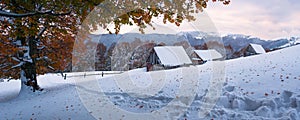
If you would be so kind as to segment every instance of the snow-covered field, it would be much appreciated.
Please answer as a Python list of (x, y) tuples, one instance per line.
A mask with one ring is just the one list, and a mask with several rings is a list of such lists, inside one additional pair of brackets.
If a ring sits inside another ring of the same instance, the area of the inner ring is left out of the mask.
[[(294, 120), (300, 119), (300, 56), (298, 52), (300, 50), (300, 46), (298, 45), (269, 53), (225, 61), (219, 61), (209, 62), (203, 65), (186, 67), (163, 71), (158, 71), (146, 73), (142, 69), (119, 74), (99, 75), (87, 75), (92, 73), (67, 73), (67, 79), (65, 80), (58, 74), (51, 74), (43, 75), (38, 77), (40, 86), (44, 88), (44, 91), (36, 93), (26, 93), (16, 97), (20, 88), (20, 81), (0, 82), (0, 119), (97, 119), (113, 118), (126, 119), (151, 119), (159, 117), (163, 119), (199, 119), (206, 115), (204, 119), (280, 119), (285, 120), (289, 119)], [(208, 113), (204, 114), (206, 110)]]

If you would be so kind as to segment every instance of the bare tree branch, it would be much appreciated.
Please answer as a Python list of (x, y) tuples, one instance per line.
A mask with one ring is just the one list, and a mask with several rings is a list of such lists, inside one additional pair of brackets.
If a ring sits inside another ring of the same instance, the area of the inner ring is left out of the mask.
[(0, 10), (2, 10), (8, 5), (5, 4), (0, 4)]
[(46, 31), (47, 27), (43, 27), (39, 32), (37, 36), (37, 39), (39, 37)]

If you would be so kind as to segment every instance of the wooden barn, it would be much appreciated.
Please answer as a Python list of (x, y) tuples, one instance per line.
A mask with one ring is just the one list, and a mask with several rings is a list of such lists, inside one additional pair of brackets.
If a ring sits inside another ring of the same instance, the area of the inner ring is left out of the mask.
[(244, 53), (244, 56), (248, 56), (258, 54), (263, 54), (267, 52), (265, 50), (261, 45), (257, 44), (249, 44), (246, 49)]
[(202, 64), (206, 62), (206, 61), (210, 61), (219, 60), (223, 58), (223, 57), (219, 52), (214, 49), (210, 49), (208, 50), (194, 50), (194, 52), (192, 56), (193, 63), (196, 64)]
[(186, 52), (182, 46), (158, 46), (154, 47), (149, 56), (147, 60), (147, 71), (159, 70), (168, 69), (174, 68), (186, 65), (188, 65), (192, 64), (192, 62)]

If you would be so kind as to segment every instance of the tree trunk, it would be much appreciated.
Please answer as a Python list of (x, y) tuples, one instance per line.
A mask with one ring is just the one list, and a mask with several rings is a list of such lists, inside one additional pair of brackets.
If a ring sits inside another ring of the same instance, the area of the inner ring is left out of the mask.
[(26, 77), (25, 72), (24, 70), (21, 70), (20, 75), (21, 83), (21, 87), (18, 97), (23, 96), (25, 96), (31, 93), (32, 93), (32, 91), (31, 86), (28, 86), (27, 83), (28, 81)]
[(21, 77), (22, 85), (24, 84), (28, 86), (32, 87), (33, 92), (35, 92), (35, 90), (44, 90), (40, 88), (37, 81), (36, 61), (37, 54), (37, 50), (36, 39), (35, 41), (34, 37), (29, 37), (28, 43), (29, 51), (27, 51), (29, 54), (29, 60), (25, 60), (23, 65), (21, 67)]
[(36, 89), (37, 90), (42, 90), (39, 86), (37, 82), (36, 68), (35, 63), (26, 62), (21, 68), (21, 70), (22, 70), (24, 74), (25, 80), (22, 81), (25, 85), (30, 86), (34, 89), (32, 89), (34, 93)]

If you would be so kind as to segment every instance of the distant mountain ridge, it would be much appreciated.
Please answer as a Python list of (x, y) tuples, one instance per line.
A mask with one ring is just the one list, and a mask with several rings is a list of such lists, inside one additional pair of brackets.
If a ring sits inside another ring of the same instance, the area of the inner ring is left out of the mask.
[[(175, 34), (143, 34), (135, 33), (117, 34), (119, 35), (111, 34), (91, 35), (92, 40), (98, 43), (96, 59), (96, 70), (120, 70), (114, 68), (122, 68), (121, 70), (125, 70), (129, 68), (128, 62), (134, 62), (136, 61), (139, 66), (144, 66), (145, 61), (147, 56), (147, 52), (150, 52), (151, 48), (156, 45), (182, 45), (190, 55), (194, 49), (206, 49), (211, 48), (216, 49), (220, 52), (227, 57), (224, 59), (231, 59), (236, 58), (242, 56), (242, 52), (250, 43), (259, 44), (263, 46), (266, 51), (270, 51), (278, 49), (300, 43), (300, 38), (294, 37), (284, 39), (272, 40), (265, 40), (255, 37), (245, 35), (237, 34), (229, 34), (225, 36), (221, 36), (216, 33), (209, 33), (194, 31), (189, 32), (182, 32)], [(143, 57), (132, 57), (135, 56), (140, 56), (145, 56)], [(140, 58), (138, 60), (134, 58)], [(142, 49), (144, 50), (137, 50)]]

